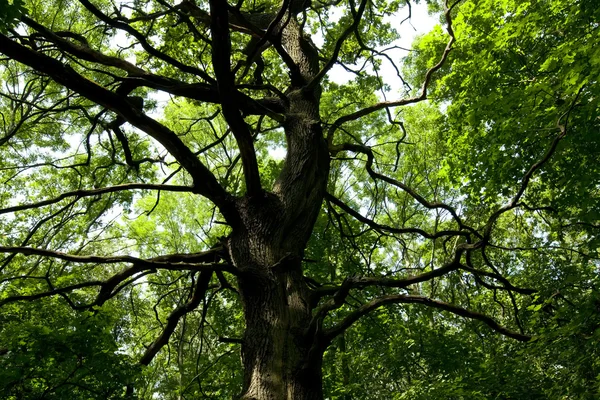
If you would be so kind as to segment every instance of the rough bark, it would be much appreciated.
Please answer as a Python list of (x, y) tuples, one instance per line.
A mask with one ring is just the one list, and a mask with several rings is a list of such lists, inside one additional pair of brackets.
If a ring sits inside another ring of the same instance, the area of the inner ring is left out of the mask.
[(246, 323), (246, 330), (242, 347), (242, 356), (244, 371), (244, 393), (241, 398), (247, 400), (287, 399), (302, 400), (322, 399), (321, 354), (311, 352), (314, 337), (305, 329), (309, 324), (311, 315), (307, 300), (307, 291), (298, 268), (299, 262), (291, 259), (271, 268), (250, 271), (240, 282), (241, 295), (244, 300)]
[[(241, 398), (246, 400), (289, 399), (300, 400), (321, 399), (321, 352), (312, 351), (315, 345), (315, 335), (307, 329), (312, 318), (309, 298), (310, 294), (302, 275), (301, 262), (303, 252), (323, 197), (313, 195), (300, 205), (296, 202), (283, 201), (276, 194), (266, 194), (260, 198), (247, 197), (240, 200), (237, 206), (242, 220), (240, 226), (235, 227), (228, 244), (231, 260), (242, 271), (238, 280), (241, 299), (244, 306), (246, 329), (242, 346), (242, 356), (244, 371), (244, 390)], [(319, 192), (323, 191), (326, 180), (319, 174), (320, 179), (312, 182)], [(313, 222), (300, 222), (302, 216)]]
[(259, 197), (246, 197), (238, 201), (237, 206), (241, 221), (234, 229), (228, 245), (232, 261), (242, 272), (239, 278), (240, 295), (244, 306), (246, 329), (242, 347), (242, 356), (244, 368), (244, 395), (240, 398), (260, 400), (275, 399), (305, 400), (322, 398), (321, 379), (321, 351), (315, 351), (315, 334), (308, 330), (312, 317), (308, 289), (302, 275), (301, 260), (324, 196), (328, 169), (325, 145), (319, 125), (305, 117), (295, 116), (287, 126), (289, 150), (284, 171), (274, 193), (266, 193)]

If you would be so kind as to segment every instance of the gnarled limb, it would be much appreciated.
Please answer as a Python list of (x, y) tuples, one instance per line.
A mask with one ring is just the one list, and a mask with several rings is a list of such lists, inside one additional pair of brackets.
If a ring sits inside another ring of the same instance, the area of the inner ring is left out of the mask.
[(478, 236), (481, 236), (474, 229), (465, 225), (455, 209), (447, 204), (439, 202), (430, 202), (407, 185), (395, 179), (379, 173), (373, 170), (374, 157), (372, 149), (368, 146), (356, 144), (345, 143), (335, 147), (335, 151), (351, 151), (363, 154), (367, 156), (366, 169), (370, 176), (376, 180), (380, 180), (397, 187), (401, 189), (412, 197), (419, 203), (428, 209), (442, 209), (448, 211), (460, 228)]
[(499, 324), (492, 318), (484, 314), (468, 310), (464, 308), (444, 302), (423, 296), (407, 295), (389, 295), (377, 298), (362, 306), (342, 320), (339, 324), (323, 333), (326, 341), (330, 342), (362, 317), (384, 305), (391, 304), (420, 304), (450, 312), (466, 318), (478, 320), (484, 323), (494, 330), (504, 335), (520, 341), (527, 342), (533, 337), (515, 332)]
[(432, 239), (449, 236), (460, 236), (469, 237), (470, 233), (463, 231), (458, 231), (450, 230), (438, 231), (434, 233), (430, 233), (424, 230), (417, 228), (396, 228), (391, 226), (380, 224), (368, 218), (363, 216), (358, 212), (354, 210), (346, 204), (331, 194), (327, 193), (325, 199), (335, 205), (359, 221), (378, 231), (387, 232), (394, 234), (417, 234), (428, 239)]

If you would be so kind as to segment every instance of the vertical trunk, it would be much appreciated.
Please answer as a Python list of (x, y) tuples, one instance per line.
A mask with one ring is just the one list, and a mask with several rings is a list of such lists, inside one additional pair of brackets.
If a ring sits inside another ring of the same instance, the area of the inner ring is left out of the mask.
[(288, 139), (288, 154), (283, 171), (272, 193), (266, 193), (262, 196), (247, 196), (238, 201), (238, 212), (241, 217), (240, 225), (234, 228), (229, 241), (229, 250), (232, 261), (241, 272), (238, 283), (245, 314), (246, 329), (242, 347), (244, 378), (243, 400), (322, 400), (322, 350), (318, 345), (314, 332), (307, 332), (312, 318), (309, 297), (309, 290), (304, 280), (301, 263), (305, 247), (309, 239), (324, 196), (329, 168), (329, 160), (320, 126), (314, 119), (292, 118), (286, 127)]
[[(241, 226), (234, 228), (229, 241), (229, 250), (232, 260), (241, 272), (238, 281), (242, 303), (244, 307), (246, 328), (242, 346), (242, 356), (244, 371), (244, 386), (242, 400), (322, 400), (321, 356), (323, 351), (317, 348), (314, 333), (307, 331), (312, 318), (309, 297), (310, 293), (303, 278), (301, 261), (305, 247), (321, 204), (327, 173), (302, 188), (297, 185), (290, 189), (300, 200), (285, 199), (279, 194), (267, 193), (261, 198), (246, 197), (240, 200), (238, 207), (242, 220)], [(312, 163), (306, 160), (305, 167), (310, 170), (316, 168), (308, 166)], [(303, 189), (306, 194), (296, 192)]]
[(307, 298), (307, 291), (297, 271), (286, 271), (287, 265), (279, 265), (261, 274), (253, 274), (241, 281), (241, 293), (245, 306), (246, 330), (242, 347), (242, 355), (245, 378), (243, 400), (322, 400), (321, 352), (310, 351), (313, 344), (313, 336), (307, 333), (307, 328), (311, 318)]

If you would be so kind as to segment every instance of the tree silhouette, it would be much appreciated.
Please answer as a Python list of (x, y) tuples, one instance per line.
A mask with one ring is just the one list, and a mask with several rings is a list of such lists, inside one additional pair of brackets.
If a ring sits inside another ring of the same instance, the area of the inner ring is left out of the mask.
[[(422, 38), (404, 67), (394, 54), (397, 35), (388, 22), (407, 9), (397, 2), (284, 0), (280, 2), (166, 1), (82, 1), (28, 2), (18, 24), (0, 36), (2, 67), (2, 225), (1, 308), (37, 301), (41, 310), (58, 302), (94, 316), (111, 305), (133, 318), (142, 310), (156, 313), (155, 327), (147, 330), (131, 322), (128, 350), (146, 367), (162, 352), (171, 352), (182, 371), (186, 351), (211, 352), (197, 341), (225, 344), (241, 352), (242, 368), (241, 399), (323, 399), (323, 354), (332, 347), (343, 349), (344, 334), (362, 319), (387, 306), (400, 304), (437, 309), (456, 326), (472, 319), (505, 336), (525, 342), (531, 339), (522, 320), (531, 315), (532, 294), (554, 287), (531, 278), (541, 272), (530, 265), (567, 255), (586, 266), (590, 258), (581, 244), (596, 236), (595, 218), (585, 211), (596, 205), (595, 167), (579, 177), (587, 203), (564, 197), (560, 173), (582, 159), (568, 153), (586, 140), (565, 143), (566, 138), (594, 125), (595, 81), (590, 71), (558, 82), (568, 63), (563, 59), (550, 66), (536, 55), (578, 40), (591, 40), (587, 32), (574, 30), (582, 21), (569, 19), (562, 31), (553, 31), (551, 17), (541, 20), (530, 40), (515, 34), (531, 15), (543, 15), (543, 10), (527, 2), (529, 15), (512, 2), (496, 10), (486, 2), (456, 2), (441, 6), (445, 28)], [(395, 68), (404, 93), (394, 101), (380, 71), (383, 63)], [(344, 85), (329, 80), (334, 68), (344, 68), (353, 78)], [(505, 42), (480, 42), (495, 31), (513, 29)], [(502, 92), (505, 79), (511, 90), (501, 108), (491, 95)], [(422, 105), (431, 92), (448, 111)], [(582, 45), (571, 57), (587, 57), (593, 50)], [(271, 155), (277, 147), (286, 150), (283, 161)], [(492, 149), (502, 149), (482, 161), (479, 157)], [(191, 384), (180, 383), (183, 394)], [(504, 19), (495, 28), (493, 18)], [(542, 172), (551, 163), (553, 172)]]

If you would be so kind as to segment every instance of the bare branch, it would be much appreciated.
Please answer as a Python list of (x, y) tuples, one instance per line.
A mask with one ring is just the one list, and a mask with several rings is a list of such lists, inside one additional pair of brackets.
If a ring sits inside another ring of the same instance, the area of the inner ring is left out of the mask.
[(505, 327), (497, 323), (494, 319), (484, 314), (468, 310), (448, 303), (422, 296), (408, 295), (389, 295), (377, 298), (362, 306), (342, 320), (338, 325), (324, 332), (325, 340), (329, 342), (342, 333), (363, 316), (387, 304), (396, 304), (409, 303), (420, 304), (450, 312), (463, 317), (478, 320), (484, 323), (494, 330), (504, 335), (520, 341), (526, 342), (531, 340), (531, 336), (525, 335), (512, 331)]
[[(198, 271), (211, 273), (216, 271), (221, 274), (225, 271), (236, 274), (236, 269), (228, 264), (218, 263), (224, 258), (223, 247), (219, 246), (207, 251), (189, 254), (170, 254), (148, 259), (140, 259), (128, 256), (101, 257), (97, 256), (77, 256), (54, 251), (24, 247), (0, 247), (0, 252), (26, 255), (36, 255), (78, 263), (108, 264), (129, 263), (134, 265), (117, 273), (105, 281), (90, 281), (55, 289), (48, 280), (51, 287), (50, 291), (30, 295), (18, 296), (12, 296), (1, 300), (0, 305), (17, 301), (31, 300), (58, 295), (63, 295), (74, 290), (85, 287), (100, 286), (100, 290), (95, 301), (83, 308), (93, 305), (101, 306), (108, 300), (116, 295), (123, 287), (132, 283), (146, 274), (154, 272), (159, 269), (182, 271)], [(37, 277), (25, 277), (21, 279), (40, 279)]]
[[(62, 38), (73, 34), (69, 32), (56, 33), (24, 15), (21, 20), (44, 35), (47, 39), (56, 44), (58, 48), (83, 60), (94, 62), (104, 65), (118, 68), (128, 72), (129, 77), (123, 79), (124, 85), (134, 88), (140, 86), (145, 86), (192, 99), (214, 103), (220, 103), (217, 89), (215, 85), (209, 85), (202, 83), (187, 83), (174, 79), (152, 74), (123, 59), (113, 56), (108, 56), (91, 48), (86, 44), (77, 44)], [(256, 100), (240, 92), (235, 93), (236, 102), (243, 112), (249, 114), (273, 114), (282, 111), (280, 101), (274, 97), (262, 100)]]
[(0, 209), (0, 215), (3, 214), (37, 208), (57, 203), (67, 198), (75, 197), (77, 199), (109, 193), (119, 192), (133, 190), (152, 190), (176, 192), (188, 192), (193, 193), (195, 189), (193, 187), (172, 185), (149, 184), (137, 183), (128, 183), (114, 186), (87, 190), (83, 189), (64, 193), (54, 198), (41, 201), (34, 203), (19, 205)]
[[(220, 104), (220, 100), (217, 88), (200, 83), (186, 83), (170, 78), (149, 74), (142, 76), (123, 78), (123, 85), (129, 85), (133, 87), (143, 86), (163, 91), (170, 94), (209, 103)], [(261, 99), (254, 99), (242, 92), (236, 91), (233, 96), (237, 106), (245, 115), (267, 115), (276, 120), (281, 120), (281, 117), (276, 113), (281, 113), (285, 111), (285, 106), (281, 99), (274, 97), (268, 97)]]
[(351, 278), (338, 287), (326, 287), (315, 289), (314, 292), (319, 297), (332, 294), (336, 295), (343, 289), (360, 289), (372, 286), (403, 288), (419, 283), (425, 282), (438, 277), (446, 275), (461, 268), (462, 267), (459, 261), (460, 257), (441, 267), (425, 273), (404, 278), (397, 279), (378, 277), (359, 277)]
[[(479, 282), (484, 286), (489, 289), (499, 289), (522, 294), (526, 294), (526, 295), (535, 293), (537, 291), (534, 289), (517, 287), (511, 284), (509, 280), (497, 273), (494, 273), (477, 269), (471, 266), (461, 265), (461, 269), (471, 273), (476, 277), (484, 276), (490, 278), (494, 279), (501, 282), (504, 286), (497, 286), (488, 284), (482, 280)], [(484, 253), (483, 253), (485, 258), (485, 251)]]

